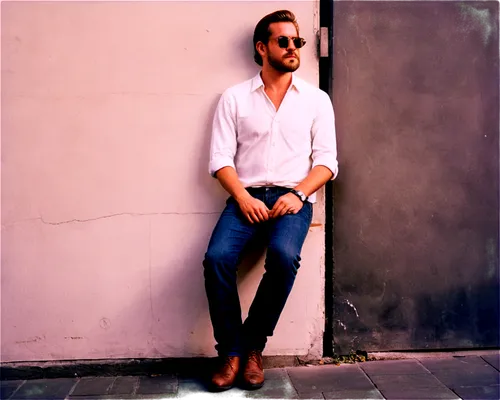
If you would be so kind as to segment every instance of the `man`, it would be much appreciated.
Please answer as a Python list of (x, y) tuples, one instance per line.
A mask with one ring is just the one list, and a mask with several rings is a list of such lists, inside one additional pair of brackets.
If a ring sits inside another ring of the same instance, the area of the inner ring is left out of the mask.
[[(211, 381), (213, 390), (224, 390), (232, 388), (241, 368), (245, 386), (250, 389), (260, 388), (265, 383), (261, 356), (268, 337), (272, 335), (293, 285), (300, 261), (300, 253), (312, 219), (312, 205), (315, 201), (315, 192), (338, 173), (333, 109), (329, 95), (293, 75), (300, 65), (300, 48), (306, 43), (299, 35), (299, 28), (294, 15), (290, 11), (282, 10), (265, 16), (256, 26), (253, 39), (255, 52), (254, 59), (263, 69), (252, 79), (227, 89), (221, 97), (214, 116), (209, 171), (230, 195), (225, 208), (212, 234), (204, 260), (205, 285), (220, 364)], [(236, 283), (237, 268), (243, 248), (254, 235), (266, 235), (267, 251), (264, 273), (246, 320), (243, 324)]]

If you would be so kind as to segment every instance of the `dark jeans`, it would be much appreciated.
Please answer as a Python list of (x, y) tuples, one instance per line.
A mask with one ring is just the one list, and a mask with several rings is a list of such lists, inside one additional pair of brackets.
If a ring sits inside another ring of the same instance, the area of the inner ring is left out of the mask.
[[(307, 201), (297, 214), (287, 214), (281, 217), (264, 222), (250, 224), (243, 215), (236, 201), (230, 196), (211, 237), (203, 264), (206, 290), (218, 355), (242, 355), (247, 350), (263, 350), (267, 341), (267, 337), (272, 336), (274, 330), (292, 287), (300, 264), (300, 253), (312, 219), (312, 205)], [(264, 274), (248, 313), (248, 318), (242, 323), (241, 311), (236, 282), (238, 265), (241, 259), (242, 250), (255, 235), (266, 235), (267, 251)], [(279, 187), (247, 189), (252, 196), (263, 201), (270, 210), (279, 197), (287, 193), (290, 189)]]

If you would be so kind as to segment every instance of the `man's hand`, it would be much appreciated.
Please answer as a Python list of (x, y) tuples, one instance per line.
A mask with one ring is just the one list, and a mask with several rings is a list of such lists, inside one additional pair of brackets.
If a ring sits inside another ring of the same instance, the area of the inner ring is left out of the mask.
[(279, 198), (276, 202), (274, 206), (269, 215), (270, 218), (276, 218), (282, 216), (286, 214), (294, 214), (298, 213), (303, 206), (303, 202), (293, 193), (287, 193)]
[(243, 214), (247, 218), (251, 224), (266, 221), (269, 219), (269, 213), (270, 211), (267, 207), (262, 201), (255, 198), (248, 193), (240, 198), (236, 199)]

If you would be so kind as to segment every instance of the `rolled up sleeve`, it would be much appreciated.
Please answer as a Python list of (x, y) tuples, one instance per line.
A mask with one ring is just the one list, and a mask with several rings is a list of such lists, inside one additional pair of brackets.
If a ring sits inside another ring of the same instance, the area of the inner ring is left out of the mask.
[(226, 92), (222, 94), (217, 106), (213, 120), (210, 150), (209, 172), (214, 178), (217, 171), (224, 167), (229, 166), (235, 168), (234, 159), (237, 147), (235, 116), (235, 104), (230, 95)]
[(324, 166), (331, 170), (333, 175), (331, 179), (335, 179), (338, 174), (337, 147), (336, 139), (335, 120), (333, 108), (330, 98), (326, 92), (322, 92), (318, 100), (317, 114), (312, 126), (312, 167), (319, 165)]

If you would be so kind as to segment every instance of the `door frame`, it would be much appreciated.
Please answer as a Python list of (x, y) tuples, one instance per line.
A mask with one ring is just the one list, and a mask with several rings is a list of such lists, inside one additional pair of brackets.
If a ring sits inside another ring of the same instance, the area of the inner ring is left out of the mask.
[[(324, 291), (325, 299), (325, 311), (323, 345), (323, 356), (328, 357), (333, 356), (334, 350), (333, 323), (334, 309), (333, 294), (334, 272), (334, 260), (333, 235), (334, 224), (333, 217), (334, 197), (334, 184), (330, 180), (325, 186), (324, 192), (325, 198), (325, 283)], [(321, 38), (321, 28), (328, 28), (328, 57), (323, 57), (319, 56), (319, 86), (323, 91), (327, 92), (333, 102), (333, 39), (334, 7), (334, 0), (319, 0), (319, 20), (320, 31), (318, 36)]]

